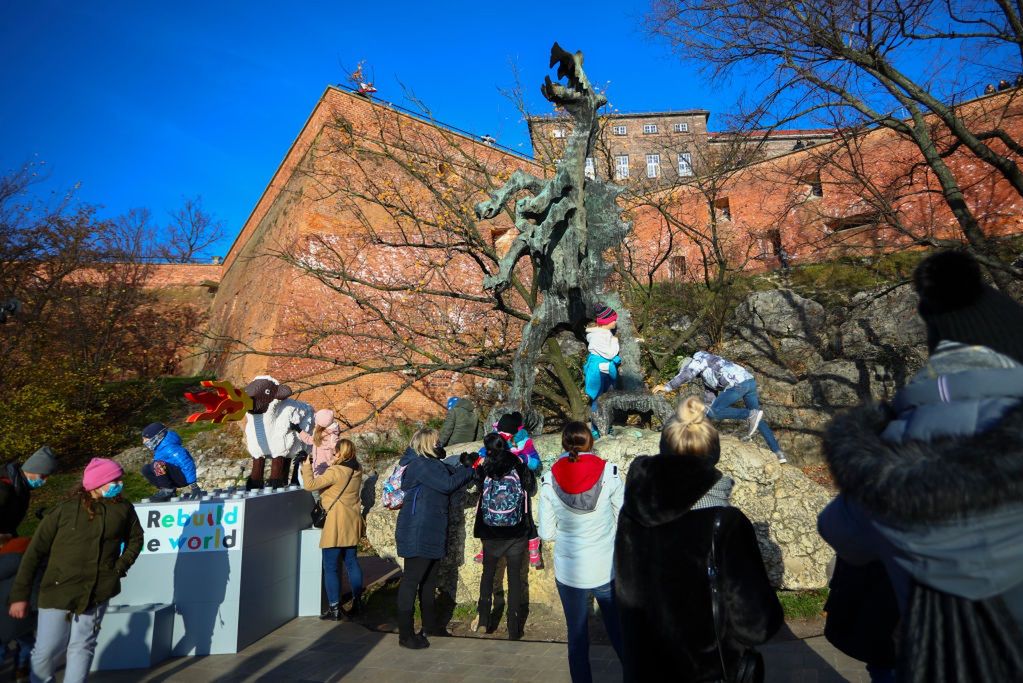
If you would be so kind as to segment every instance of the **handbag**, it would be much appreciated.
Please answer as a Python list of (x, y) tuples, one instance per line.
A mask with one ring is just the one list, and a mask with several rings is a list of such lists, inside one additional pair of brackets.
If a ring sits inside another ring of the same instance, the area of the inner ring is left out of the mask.
[(710, 586), (713, 623), (716, 645), (722, 672), (722, 680), (728, 683), (761, 683), (764, 679), (764, 664), (762, 654), (753, 647), (747, 647), (740, 657), (734, 672), (730, 676), (725, 663), (721, 640), (721, 634), (724, 629), (725, 609), (720, 583), (721, 579), (718, 567), (716, 552), (717, 538), (719, 537), (722, 520), (722, 508), (717, 508), (712, 533), (710, 551), (707, 558), (707, 572)]
[(342, 490), (328, 508), (325, 511), (320, 501), (316, 501), (314, 507), (310, 512), (313, 527), (320, 529), (324, 527), (328, 514), (335, 504), (339, 501), (354, 477), (354, 474), (345, 485)]

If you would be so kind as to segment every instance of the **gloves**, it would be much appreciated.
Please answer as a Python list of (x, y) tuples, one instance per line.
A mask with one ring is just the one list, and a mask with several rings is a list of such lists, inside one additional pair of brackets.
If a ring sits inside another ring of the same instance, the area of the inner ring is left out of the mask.
[(470, 452), (464, 452), (459, 457), (459, 461), (462, 466), (467, 467), (474, 467), (480, 456), (476, 453)]

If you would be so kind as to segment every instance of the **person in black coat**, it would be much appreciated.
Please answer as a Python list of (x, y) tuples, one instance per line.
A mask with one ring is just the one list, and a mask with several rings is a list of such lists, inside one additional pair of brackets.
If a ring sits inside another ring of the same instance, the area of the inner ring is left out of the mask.
[[(752, 524), (743, 513), (727, 504), (732, 482), (715, 468), (720, 452), (718, 433), (708, 420), (703, 402), (693, 396), (684, 401), (662, 432), (659, 455), (637, 457), (630, 466), (615, 544), (616, 595), (622, 624), (624, 680), (642, 682), (660, 680), (669, 671), (672, 680), (685, 682), (731, 680), (746, 649), (768, 640), (782, 626), (782, 609), (768, 578)], [(707, 564), (713, 538), (724, 613), (715, 627)]]
[[(494, 583), (498, 562), (502, 557), (506, 558), (508, 582), (507, 605), (507, 620), (509, 639), (518, 641), (522, 636), (521, 609), (523, 559), (528, 551), (528, 541), (531, 536), (531, 520), (528, 511), (530, 497), (536, 490), (535, 478), (528, 468), (510, 449), (506, 440), (498, 433), (491, 433), (484, 440), (486, 455), (477, 471), (481, 494), (477, 505), (473, 536), (483, 541), (483, 570), (481, 578), (476, 629), (492, 633), (497, 628), (491, 612)], [(487, 490), (499, 484), (518, 490), (520, 499), (515, 502), (515, 509), (503, 507), (488, 514), (484, 507), (488, 499)], [(516, 523), (488, 524), (487, 517), (496, 522), (504, 514)]]
[(450, 496), (469, 482), (475, 474), (471, 466), (476, 458), (475, 454), (464, 462), (467, 466), (450, 467), (443, 462), (444, 450), (438, 446), (438, 431), (425, 428), (415, 433), (408, 449), (399, 462), (405, 469), (402, 478), (402, 489), (405, 495), (396, 526), (397, 554), (404, 559), (403, 573), (397, 597), (398, 609), (399, 645), (412, 649), (422, 649), (430, 645), (423, 633), (414, 634), (414, 604), (418, 593), (424, 633), (428, 635), (448, 635), (437, 620), (435, 604), (439, 562), (446, 554)]

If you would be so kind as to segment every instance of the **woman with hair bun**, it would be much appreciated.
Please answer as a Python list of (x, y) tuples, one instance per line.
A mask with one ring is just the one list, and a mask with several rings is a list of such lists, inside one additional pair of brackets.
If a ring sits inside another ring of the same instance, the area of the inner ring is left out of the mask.
[(568, 652), (570, 673), (573, 683), (586, 683), (592, 680), (589, 652), (588, 616), (591, 595), (596, 601), (612, 645), (621, 658), (621, 638), (616, 604), (613, 560), (615, 528), (622, 503), (623, 485), (616, 467), (592, 453), (593, 439), (589, 426), (581, 422), (569, 422), (562, 432), (562, 443), (565, 453), (541, 479), (539, 533), (543, 541), (555, 541), (553, 553), (556, 586), (564, 609), (568, 630)]
[[(770, 638), (782, 624), (782, 610), (767, 575), (752, 524), (743, 513), (728, 504), (733, 482), (716, 468), (720, 454), (719, 434), (707, 417), (705, 404), (694, 396), (684, 400), (662, 431), (658, 456), (638, 456), (630, 465), (615, 543), (616, 594), (623, 633), (623, 662), (626, 682), (656, 680), (665, 671), (672, 671), (676, 681), (733, 680), (745, 655), (744, 665), (757, 661), (758, 655), (746, 651)], [(717, 577), (714, 585), (719, 595), (720, 616), (715, 623), (709, 572), (711, 548)], [(754, 680), (763, 680), (762, 663), (757, 663)]]

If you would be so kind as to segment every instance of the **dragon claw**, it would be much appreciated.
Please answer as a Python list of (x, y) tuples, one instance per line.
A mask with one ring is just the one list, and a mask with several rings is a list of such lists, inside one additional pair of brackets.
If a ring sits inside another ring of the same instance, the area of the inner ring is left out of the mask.
[(252, 400), (245, 392), (235, 388), (229, 381), (202, 380), (201, 385), (215, 391), (185, 392), (184, 396), (188, 401), (205, 406), (203, 411), (189, 415), (186, 421), (190, 423), (201, 421), (208, 421), (218, 424), (228, 421), (234, 421), (241, 420), (252, 407)]

